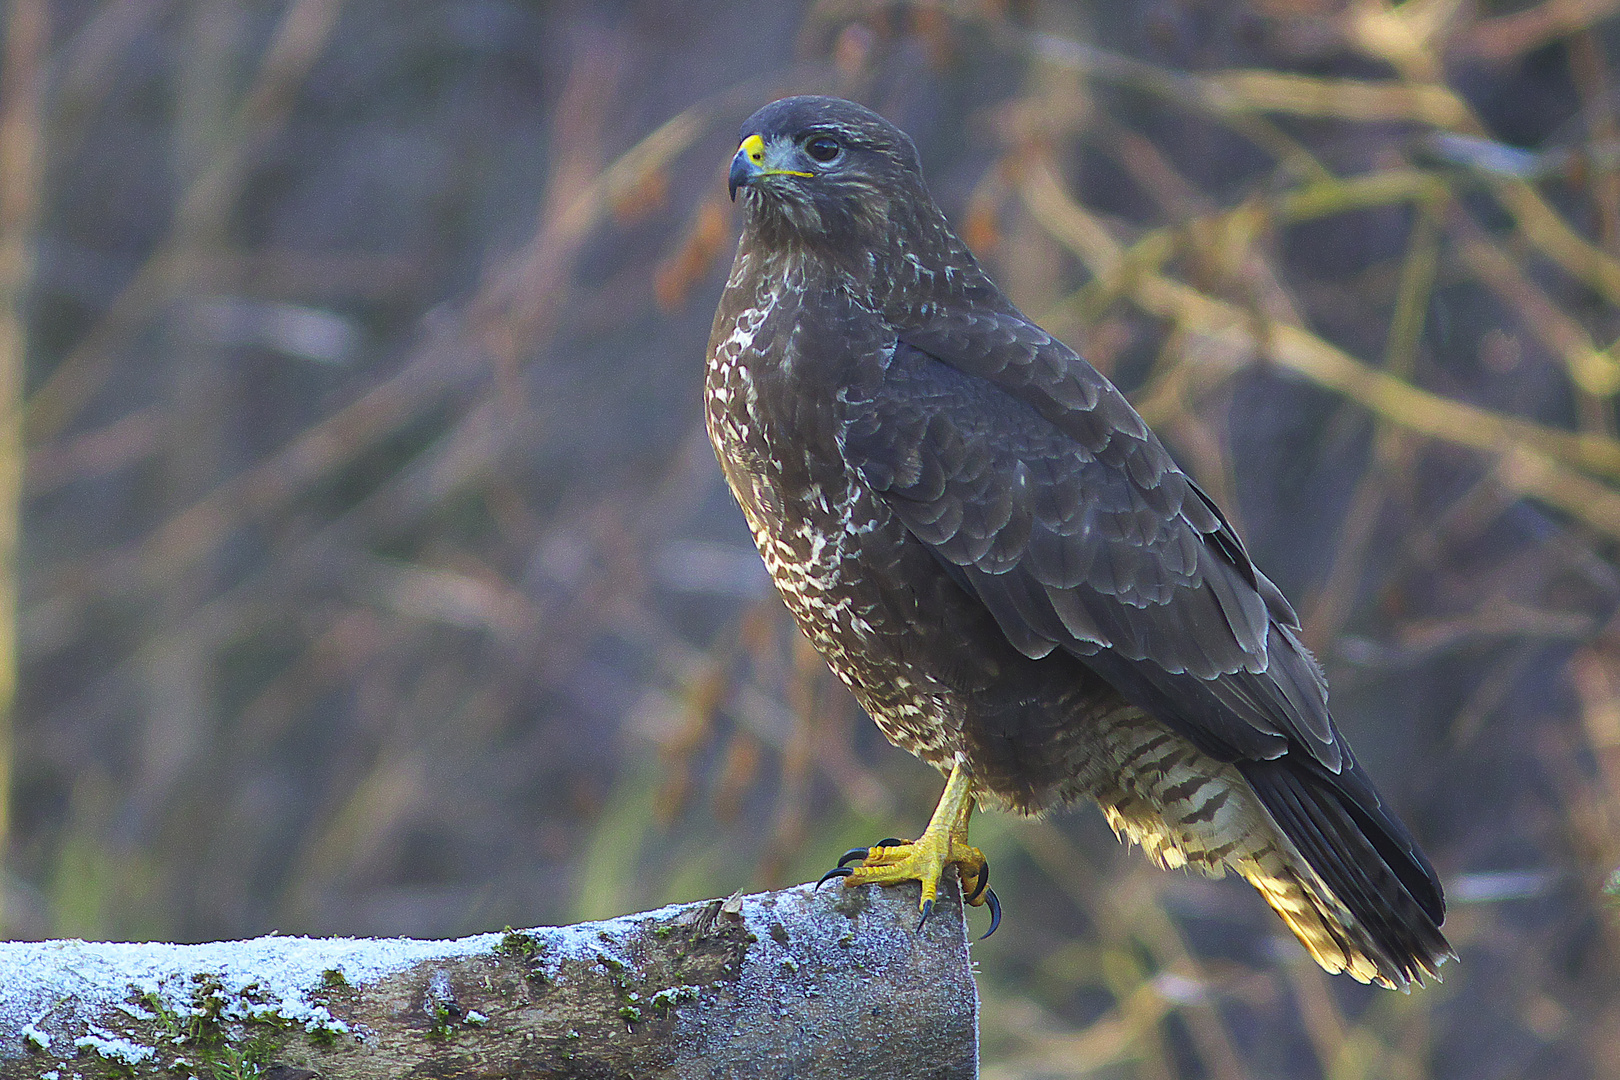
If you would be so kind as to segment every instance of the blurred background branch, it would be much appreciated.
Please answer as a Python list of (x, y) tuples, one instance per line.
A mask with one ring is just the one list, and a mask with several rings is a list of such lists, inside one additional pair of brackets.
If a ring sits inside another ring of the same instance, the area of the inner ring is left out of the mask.
[(0, 398), (18, 380), (0, 432), (0, 689), (5, 675), (6, 508), (19, 506), (14, 733), (0, 915), (8, 935), (198, 939), (282, 932), (440, 935), (605, 915), (817, 876), (843, 848), (920, 825), (938, 780), (885, 744), (786, 621), (705, 444), (698, 404), (704, 344), (736, 228), (723, 183), (737, 122), (783, 92), (843, 93), (873, 105), (915, 135), (937, 198), (1016, 301), (1115, 378), (1237, 521), (1258, 561), (1295, 601), (1333, 682), (1335, 714), (1448, 881), (1461, 960), (1441, 987), (1401, 998), (1323, 978), (1241, 886), (1157, 872), (1119, 849), (1095, 813), (977, 821), (1009, 918), (978, 947), (985, 1074), (1004, 1077), (1620, 1077), (1620, 925), (1601, 888), (1620, 859), (1615, 611), (1620, 599), (1620, 133), (1615, 92), (1620, 10), (1587, 0), (1465, 5), (1444, 0), (1144, 0), (1130, 5), (988, 0), (536, 4), (523, 0), (293, 0), (253, 6), (210, 0), (19, 1), (9, 8), (0, 107)]
[[(18, 541), (21, 532), (23, 461), (21, 421), (23, 380), (28, 358), (28, 297), (32, 282), (39, 213), (42, 141), (42, 65), (47, 52), (50, 29), (44, 0), (19, 0), (7, 13), (0, 73), (0, 874), (6, 863), (12, 800), (11, 782), (15, 749), (13, 708), (17, 678)], [(5, 925), (5, 889), (0, 886), (0, 928)]]

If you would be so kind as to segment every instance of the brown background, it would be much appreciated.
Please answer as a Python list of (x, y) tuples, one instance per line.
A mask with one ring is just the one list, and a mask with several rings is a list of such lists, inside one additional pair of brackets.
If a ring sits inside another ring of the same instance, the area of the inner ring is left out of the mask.
[(1020, 305), (1114, 376), (1235, 520), (1260, 564), (1294, 600), (1332, 680), (1338, 722), (1448, 882), (1458, 963), (1442, 985), (1404, 997), (1323, 977), (1247, 887), (1152, 870), (1086, 809), (1039, 822), (978, 818), (1008, 920), (977, 949), (987, 1077), (1620, 1077), (1620, 916), (1601, 888), (1620, 858), (1620, 642), (1610, 624), (1620, 592), (1620, 443), (1615, 440), (1620, 322), (1620, 30), (1605, 0), (1462, 4), (1439, 2), (858, 3), (112, 0), (47, 4), (33, 129), (43, 167), (33, 219), (18, 699), (3, 917), (8, 935), (203, 939), (283, 932), (436, 936), (585, 918), (816, 877), (846, 846), (921, 827), (939, 778), (883, 741), (787, 625), (704, 441), (698, 408), (705, 338), (737, 226), (723, 181), (738, 122), (771, 97), (810, 90), (860, 98), (914, 135), (938, 199)]

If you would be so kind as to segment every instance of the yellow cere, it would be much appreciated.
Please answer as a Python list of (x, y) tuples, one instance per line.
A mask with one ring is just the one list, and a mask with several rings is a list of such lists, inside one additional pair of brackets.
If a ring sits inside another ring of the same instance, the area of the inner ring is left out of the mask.
[(765, 167), (766, 144), (760, 135), (754, 134), (745, 138), (740, 145), (739, 153), (744, 154), (759, 170), (759, 175), (785, 175), (801, 177), (813, 177), (815, 173), (789, 169)]

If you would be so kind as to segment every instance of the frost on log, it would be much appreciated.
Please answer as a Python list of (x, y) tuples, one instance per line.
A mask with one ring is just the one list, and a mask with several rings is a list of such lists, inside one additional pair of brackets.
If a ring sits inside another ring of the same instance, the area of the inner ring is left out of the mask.
[(489, 934), (451, 941), (270, 938), (209, 944), (0, 943), (0, 1078), (98, 1076), (154, 1077), (243, 1075), (290, 1080), (421, 1077), (784, 1077), (955, 1078), (976, 1076), (976, 1001), (959, 894), (942, 882), (942, 903), (920, 933), (916, 929), (917, 888), (795, 889), (677, 906), (596, 923)]

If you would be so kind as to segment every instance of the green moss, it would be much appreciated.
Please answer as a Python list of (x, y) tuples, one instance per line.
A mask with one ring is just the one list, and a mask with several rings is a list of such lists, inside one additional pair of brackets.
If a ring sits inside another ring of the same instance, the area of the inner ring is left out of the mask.
[(699, 988), (691, 985), (681, 985), (665, 988), (652, 995), (649, 1003), (657, 1015), (663, 1016), (674, 1006), (683, 1002), (697, 998), (700, 992)]
[[(261, 1034), (239, 1046), (227, 1045), (208, 1064), (212, 1071), (213, 1080), (256, 1080), (264, 1075), (272, 1063), (277, 1047), (275, 1043)], [(205, 1075), (198, 1069), (198, 1075)]]
[(447, 1006), (441, 1004), (433, 1006), (430, 1012), (430, 1023), (426, 1036), (429, 1040), (440, 1040), (447, 1041), (453, 1037), (457, 1028), (456, 1018)]
[(132, 1065), (118, 1058), (106, 1057), (93, 1048), (88, 1047), (79, 1051), (80, 1056), (79, 1060), (84, 1060), (83, 1055), (88, 1054), (93, 1055), (92, 1059), (100, 1063), (101, 1075), (109, 1080), (123, 1080), (134, 1077), (135, 1073)]
[[(244, 988), (232, 998), (214, 976), (194, 975), (187, 1008), (176, 1009), (157, 993), (140, 994), (137, 1002), (152, 1015), (152, 1048), (159, 1053), (159, 1069), (166, 1068), (178, 1057), (185, 1062), (180, 1071), (204, 1080), (254, 1080), (265, 1075), (279, 1057), (288, 1032), (304, 1025), (275, 1011), (254, 984)], [(333, 1047), (342, 1029), (318, 1024), (308, 1030), (309, 1042), (317, 1048)], [(112, 1076), (129, 1075), (120, 1061), (113, 1066)], [(242, 1016), (243, 1007), (254, 1011), (248, 1019)]]
[(481, 1028), (489, 1024), (490, 1018), (474, 1010), (464, 1012), (455, 1006), (440, 1004), (433, 1007), (429, 1012), (429, 1025), (425, 1038), (437, 1041), (449, 1041), (466, 1028)]
[(528, 961), (536, 959), (543, 950), (541, 943), (532, 935), (516, 931), (508, 926), (500, 943), (496, 948), (497, 953)]
[(547, 976), (540, 962), (546, 947), (544, 942), (532, 935), (515, 930), (508, 925), (501, 940), (494, 950), (496, 954), (514, 959), (525, 967), (524, 978), (535, 987), (543, 987), (547, 982)]

